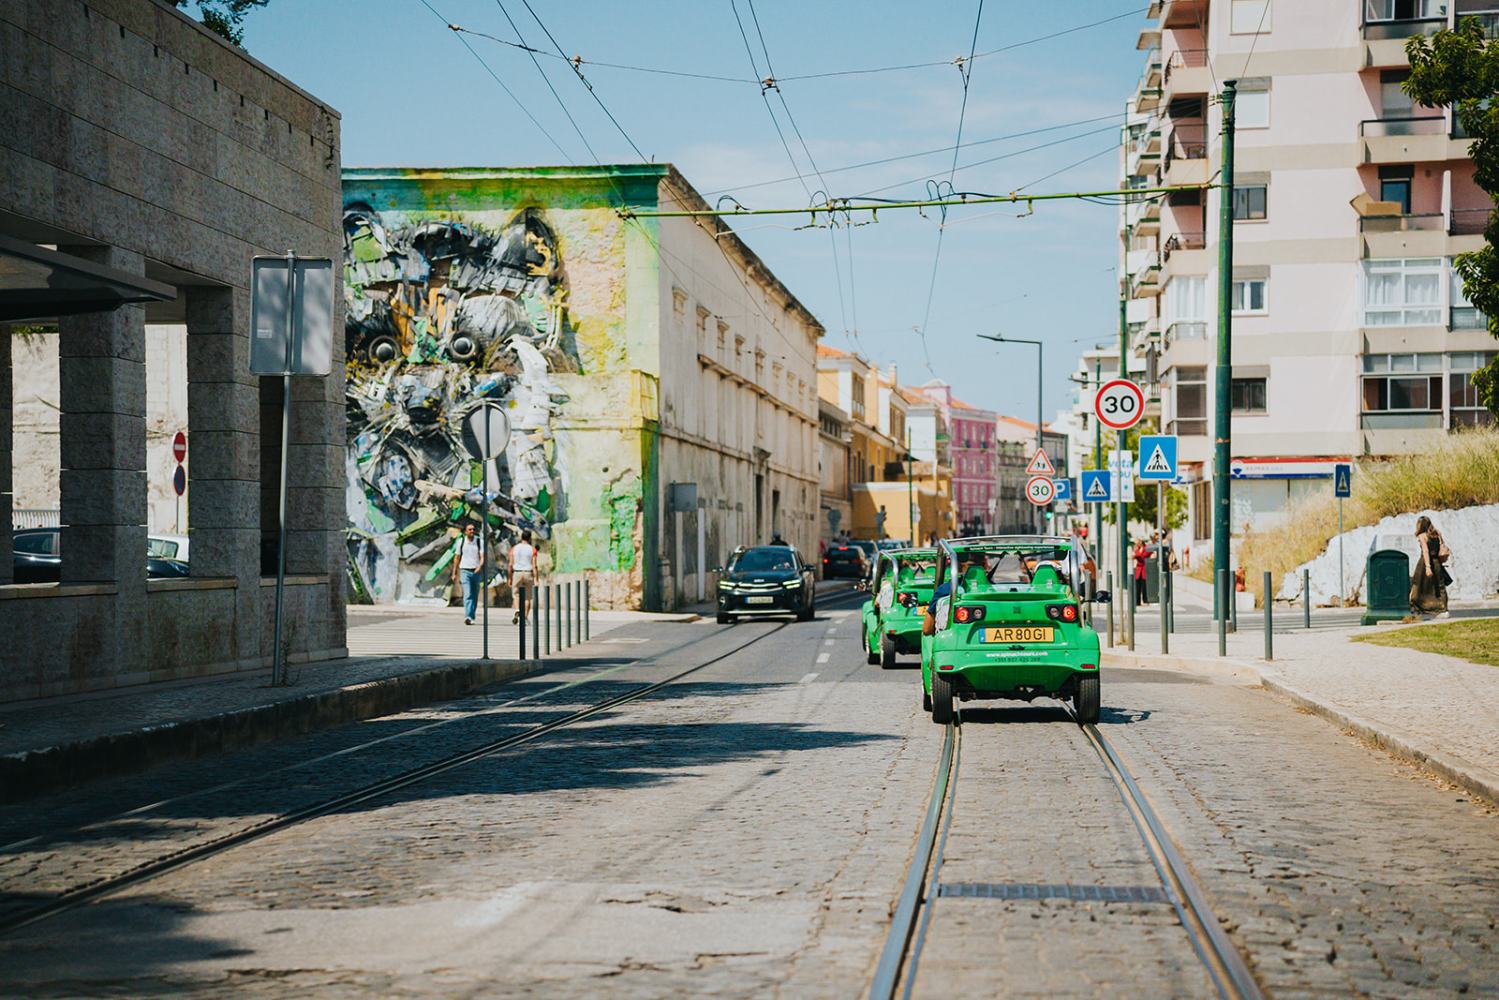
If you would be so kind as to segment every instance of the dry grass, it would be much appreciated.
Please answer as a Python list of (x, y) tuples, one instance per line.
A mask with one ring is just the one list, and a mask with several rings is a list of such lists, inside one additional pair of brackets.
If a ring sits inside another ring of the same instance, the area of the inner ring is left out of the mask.
[[(1352, 495), (1344, 504), (1344, 530), (1374, 524), (1383, 517), (1427, 509), (1440, 510), (1499, 503), (1499, 429), (1484, 428), (1452, 435), (1431, 451), (1387, 461), (1355, 463)], [(1328, 494), (1294, 505), (1286, 522), (1265, 531), (1246, 534), (1238, 553), (1240, 564), (1250, 569), (1245, 584), (1255, 593), (1257, 606), (1263, 604), (1261, 589), (1262, 572), (1268, 569), (1277, 588), (1285, 573), (1321, 554), (1337, 531), (1337, 502)]]
[(1486, 665), (1499, 666), (1499, 617), (1467, 621), (1457, 621), (1396, 630), (1357, 637), (1355, 641), (1361, 641), (1383, 646), (1399, 647), (1451, 656)]

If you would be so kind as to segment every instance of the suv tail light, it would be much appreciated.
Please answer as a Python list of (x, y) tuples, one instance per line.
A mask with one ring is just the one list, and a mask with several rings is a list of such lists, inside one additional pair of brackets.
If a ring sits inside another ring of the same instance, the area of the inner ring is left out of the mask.
[(954, 620), (959, 623), (966, 623), (979, 621), (984, 619), (985, 615), (985, 608), (981, 606), (959, 606), (954, 613)]
[(1077, 605), (1073, 604), (1047, 605), (1045, 609), (1047, 615), (1050, 619), (1067, 623), (1076, 623), (1079, 619), (1079, 613)]

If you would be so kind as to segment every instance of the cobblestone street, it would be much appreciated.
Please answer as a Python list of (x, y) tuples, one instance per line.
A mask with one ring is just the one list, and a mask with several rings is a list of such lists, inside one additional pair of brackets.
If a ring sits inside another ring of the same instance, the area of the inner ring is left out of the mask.
[[(13, 914), (41, 897), (536, 726), (720, 656), (725, 657), (648, 695), (396, 791), (307, 821), (23, 928), (0, 938), (8, 992), (57, 995), (239, 990), (392, 994), (854, 996), (866, 992), (928, 798), (942, 733), (919, 709), (917, 674), (865, 665), (846, 598), (809, 623), (641, 626), (630, 660), (578, 663), (470, 698), (231, 755), (167, 765), (8, 811), (3, 831), (4, 912)], [(1270, 996), (1482, 996), (1499, 988), (1493, 933), (1499, 914), (1499, 816), (1262, 692), (1154, 670), (1114, 670), (1106, 677), (1102, 726), (1127, 759)], [(972, 706), (965, 714), (953, 821), (914, 984), (914, 995), (1212, 996), (1213, 990), (1098, 757), (1062, 711), (1037, 703)], [(1129, 901), (993, 898), (1007, 887), (1041, 883), (1140, 891)]]

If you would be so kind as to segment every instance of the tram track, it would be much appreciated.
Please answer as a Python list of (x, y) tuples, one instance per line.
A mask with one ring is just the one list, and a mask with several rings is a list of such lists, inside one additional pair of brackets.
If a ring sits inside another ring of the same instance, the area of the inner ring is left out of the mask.
[[(1157, 873), (1164, 893), (1219, 996), (1225, 1000), (1263, 1000), (1264, 995), (1244, 959), (1221, 926), (1194, 875), (1121, 756), (1096, 725), (1080, 723), (1079, 728), (1109, 775)], [(961, 760), (961, 725), (956, 721), (947, 726), (927, 810), (868, 995), (873, 1000), (911, 996), (930, 920), (940, 893), (943, 850), (953, 819)], [(1061, 704), (1070, 719), (1077, 721), (1069, 705)], [(1093, 898), (1084, 892), (1077, 898)]]
[[(0, 936), (12, 932), (306, 822), (404, 789), (497, 753), (540, 739), (547, 735), (648, 696), (738, 654), (790, 626), (791, 622), (779, 622), (769, 629), (689, 667), (556, 718), (345, 792), (226, 832), (176, 850), (167, 851), (118, 872), (81, 882), (53, 893), (37, 903), (0, 916)], [(174, 801), (228, 789), (241, 782), (235, 781), (162, 800), (90, 823), (93, 827), (124, 818), (133, 818)], [(384, 736), (328, 754), (319, 759), (356, 753), (454, 720), (441, 720), (390, 736)], [(639, 666), (660, 662), (666, 657), (727, 632), (729, 628), (720, 628), (659, 654), (624, 666)], [(532, 696), (513, 700), (509, 705), (563, 689), (582, 686), (613, 670), (604, 670), (584, 678), (570, 680)], [(5, 846), (1, 851), (23, 847), (42, 838), (36, 835)], [(827, 600), (836, 603), (855, 595), (835, 594)]]

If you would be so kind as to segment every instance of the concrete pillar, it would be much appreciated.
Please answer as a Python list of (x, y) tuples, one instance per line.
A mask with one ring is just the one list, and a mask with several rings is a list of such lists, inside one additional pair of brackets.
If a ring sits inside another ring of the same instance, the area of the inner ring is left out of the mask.
[(249, 371), (249, 296), (244, 289), (192, 287), (183, 290), (186, 298), (189, 462), (188, 521), (191, 539), (190, 570), (193, 577), (236, 579), (235, 618), (223, 626), (232, 634), (225, 655), (235, 660), (260, 656), (260, 496), (260, 442), (258, 432), (258, 388)]
[[(146, 518), (145, 427), (146, 391), (144, 308), (128, 305), (111, 311), (59, 318), (60, 475), (62, 584), (113, 583), (116, 589), (107, 611), (78, 621), (74, 643), (97, 650), (96, 669), (117, 675), (137, 674), (146, 666)], [(138, 274), (144, 270), (140, 254), (108, 247), (64, 247), (65, 251), (103, 265)]]
[(13, 520), (13, 394), (12, 345), (14, 333), (5, 325), (0, 323), (0, 586), (13, 582), (12, 526)]

